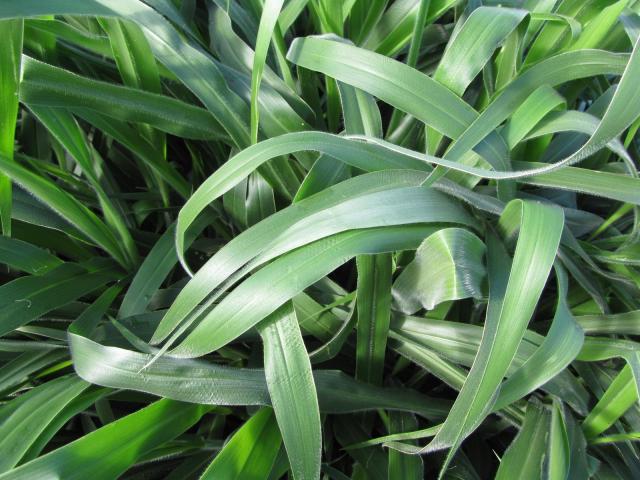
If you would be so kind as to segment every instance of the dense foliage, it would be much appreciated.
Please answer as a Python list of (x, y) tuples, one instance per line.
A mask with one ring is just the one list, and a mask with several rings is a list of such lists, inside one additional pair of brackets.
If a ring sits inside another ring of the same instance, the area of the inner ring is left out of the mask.
[(475, 478), (526, 479), (640, 478), (640, 343), (640, 181), (636, 167), (640, 158), (640, 0), (342, 0), (0, 0), (0, 335), (0, 479), (366, 479)]

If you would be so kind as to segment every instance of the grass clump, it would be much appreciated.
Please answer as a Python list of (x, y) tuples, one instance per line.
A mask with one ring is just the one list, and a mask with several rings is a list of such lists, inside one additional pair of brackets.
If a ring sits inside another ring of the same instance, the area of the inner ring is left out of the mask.
[(253, 479), (588, 478), (639, 478), (640, 286), (640, 181), (638, 177), (640, 109), (640, 2), (631, 0), (468, 2), (456, 0), (257, 1), (26, 0), (0, 2), (0, 261), (3, 265), (0, 292), (0, 479), (63, 478)]

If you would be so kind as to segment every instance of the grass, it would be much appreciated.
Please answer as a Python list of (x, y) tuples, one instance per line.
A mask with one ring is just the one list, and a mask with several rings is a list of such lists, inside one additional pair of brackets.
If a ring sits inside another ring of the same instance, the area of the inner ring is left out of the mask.
[(577, 479), (640, 478), (640, 343), (640, 183), (637, 166), (640, 159), (640, 2), (636, 0), (479, 1), (441, 0), (206, 0), (1, 0), (0, 9), (0, 335), (0, 480), (13, 479), (372, 479)]

